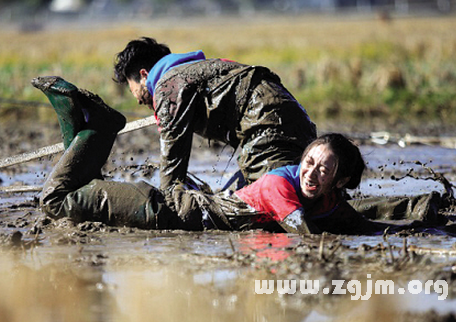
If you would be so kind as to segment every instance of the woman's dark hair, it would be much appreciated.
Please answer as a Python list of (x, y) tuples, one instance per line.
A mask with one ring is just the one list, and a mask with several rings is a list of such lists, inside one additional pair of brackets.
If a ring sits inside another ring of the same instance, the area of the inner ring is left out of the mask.
[(114, 68), (114, 81), (120, 84), (126, 84), (128, 79), (132, 79), (138, 82), (140, 81), (140, 76), (139, 72), (141, 69), (145, 69), (149, 72), (156, 63), (163, 57), (171, 53), (169, 47), (164, 44), (159, 44), (154, 38), (143, 37), (139, 39), (130, 41), (123, 51), (119, 52), (115, 57)]
[(336, 157), (336, 171), (334, 181), (335, 182), (343, 178), (350, 178), (348, 182), (344, 186), (344, 188), (355, 189), (360, 184), (362, 175), (366, 167), (364, 160), (358, 147), (350, 140), (341, 134), (335, 133), (330, 133), (321, 136), (308, 145), (303, 154), (303, 159), (313, 147), (324, 144), (327, 144)]

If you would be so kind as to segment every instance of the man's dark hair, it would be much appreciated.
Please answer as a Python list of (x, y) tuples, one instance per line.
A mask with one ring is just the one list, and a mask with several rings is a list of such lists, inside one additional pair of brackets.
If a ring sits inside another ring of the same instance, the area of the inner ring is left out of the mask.
[(156, 63), (163, 57), (171, 53), (170, 49), (167, 45), (158, 43), (154, 38), (143, 37), (139, 39), (130, 41), (123, 51), (119, 52), (115, 57), (114, 68), (114, 81), (120, 84), (126, 84), (128, 79), (132, 79), (138, 82), (140, 81), (140, 76), (139, 72), (141, 69), (145, 69), (149, 72)]
[(303, 154), (303, 159), (313, 147), (324, 144), (328, 144), (329, 148), (334, 154), (337, 160), (335, 178), (334, 184), (341, 179), (349, 177), (350, 179), (343, 188), (354, 189), (360, 184), (362, 175), (366, 167), (366, 165), (358, 147), (350, 140), (341, 134), (335, 133), (329, 133), (319, 137), (310, 144), (307, 147)]

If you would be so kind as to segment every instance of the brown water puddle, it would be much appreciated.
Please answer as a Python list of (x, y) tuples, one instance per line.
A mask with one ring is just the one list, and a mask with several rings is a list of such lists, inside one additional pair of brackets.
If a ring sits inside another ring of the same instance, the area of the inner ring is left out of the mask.
[[(391, 237), (385, 240), (381, 237), (350, 237), (323, 235), (302, 237), (288, 234), (272, 234), (259, 231), (232, 233), (218, 231), (197, 233), (177, 231), (169, 232), (154, 232), (87, 224), (74, 227), (63, 220), (53, 229), (45, 228), (39, 242), (32, 244), (33, 236), (24, 235), (23, 242), (14, 247), (3, 247), (0, 257), (0, 321), (16, 321), (189, 321), (245, 321), (303, 321), (350, 320), (354, 319), (388, 321), (393, 317), (403, 316), (406, 321), (426, 320), (431, 309), (435, 319), (454, 311), (456, 291), (456, 253), (431, 254), (425, 250), (441, 248), (450, 249), (451, 238), (407, 237), (408, 252), (403, 253), (404, 237)], [(368, 301), (351, 300), (351, 292), (344, 295), (306, 294), (279, 294), (278, 289), (271, 294), (257, 294), (255, 281), (270, 280), (318, 280), (322, 287), (331, 287), (331, 280), (348, 280), (357, 279), (363, 283), (362, 295), (366, 295), (366, 280), (391, 280), (402, 286), (412, 280), (445, 279), (449, 284), (448, 297), (443, 301), (436, 299), (439, 294), (434, 291), (429, 295), (373, 295)]]

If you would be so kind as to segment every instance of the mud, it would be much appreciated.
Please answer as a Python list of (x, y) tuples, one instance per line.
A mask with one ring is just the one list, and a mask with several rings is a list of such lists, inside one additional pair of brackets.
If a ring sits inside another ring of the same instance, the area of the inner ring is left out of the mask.
[[(376, 236), (356, 236), (272, 234), (260, 231), (234, 232), (213, 231), (193, 233), (181, 231), (147, 231), (88, 222), (75, 225), (68, 220), (51, 221), (40, 212), (37, 201), (38, 192), (12, 193), (0, 192), (0, 321), (138, 321), (142, 320), (249, 321), (319, 321), (342, 320), (452, 321), (456, 320), (456, 240), (451, 231), (403, 231), (394, 235)], [(442, 174), (451, 186), (456, 182), (456, 153), (451, 149), (419, 145), (402, 148), (396, 145), (381, 145), (360, 141), (363, 154), (368, 162), (369, 170), (359, 190), (350, 192), (359, 195), (411, 195), (433, 191), (445, 192), (445, 186), (436, 174)], [(154, 127), (119, 136), (104, 172), (106, 176), (116, 180), (147, 180), (158, 185), (157, 164), (159, 151), (158, 140)], [(223, 185), (236, 168), (236, 154), (231, 149), (196, 139), (190, 170), (217, 190)], [(1, 154), (5, 157), (59, 142), (58, 127), (35, 124), (22, 124), (14, 127), (0, 126)], [(40, 186), (59, 155), (0, 170), (1, 186)], [(424, 289), (419, 294), (369, 295), (368, 285), (379, 280), (393, 280), (396, 288), (405, 287), (412, 281), (444, 281), (448, 284), (446, 300), (439, 300), (439, 289), (433, 289), (426, 295)], [(298, 282), (295, 294), (255, 294), (255, 280), (289, 280)], [(319, 280), (320, 290), (327, 288), (329, 294), (301, 294), (299, 284), (303, 280)], [(334, 280), (345, 280), (346, 294), (335, 294)], [(359, 293), (348, 292), (348, 281), (358, 280), (361, 286)], [(452, 225), (456, 212), (449, 208), (446, 213)], [(356, 300), (351, 298), (357, 294), (365, 296)]]

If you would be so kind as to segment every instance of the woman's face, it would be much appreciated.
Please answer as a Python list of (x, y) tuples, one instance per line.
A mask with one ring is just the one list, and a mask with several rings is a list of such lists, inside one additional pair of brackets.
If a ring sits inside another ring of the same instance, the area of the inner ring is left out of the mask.
[(299, 176), (300, 180), (301, 190), (305, 198), (315, 199), (331, 191), (334, 186), (333, 182), (335, 177), (335, 171), (337, 160), (333, 152), (329, 148), (328, 144), (321, 144), (311, 148), (301, 162), (301, 167)]

